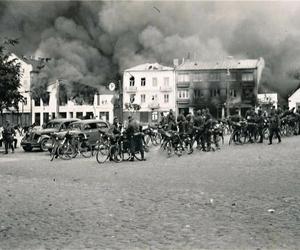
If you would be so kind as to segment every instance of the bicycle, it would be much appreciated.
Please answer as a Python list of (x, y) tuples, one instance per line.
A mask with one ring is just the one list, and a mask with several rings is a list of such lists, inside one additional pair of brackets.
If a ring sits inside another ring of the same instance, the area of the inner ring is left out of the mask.
[(53, 144), (52, 145), (50, 152), (50, 161), (52, 161), (55, 159), (53, 158), (58, 158), (58, 157), (64, 160), (70, 160), (71, 158), (69, 150), (70, 150), (69, 143), (70, 139), (70, 135), (68, 131), (67, 134), (65, 134), (63, 138), (60, 138), (58, 134), (55, 133), (51, 135)]
[(122, 153), (121, 151), (121, 147), (118, 141), (113, 143), (112, 142), (113, 139), (112, 138), (108, 136), (108, 139), (106, 144), (99, 144), (97, 149), (96, 158), (96, 159), (99, 164), (103, 163), (108, 160), (113, 160), (113, 161), (118, 163), (122, 161), (123, 159)]
[(80, 134), (78, 135), (73, 137), (70, 143), (70, 148), (69, 152), (70, 152), (72, 158), (74, 158), (78, 155), (82, 155), (84, 158), (88, 158), (92, 157), (93, 153), (92, 147), (89, 145), (88, 140), (85, 134)]

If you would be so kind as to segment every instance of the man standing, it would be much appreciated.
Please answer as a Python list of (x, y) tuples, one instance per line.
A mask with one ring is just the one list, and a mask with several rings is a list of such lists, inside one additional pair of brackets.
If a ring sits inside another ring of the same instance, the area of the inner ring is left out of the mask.
[(140, 152), (142, 160), (145, 161), (144, 154), (143, 141), (142, 134), (140, 131), (140, 127), (138, 122), (130, 116), (128, 118), (129, 124), (128, 122), (127, 134), (129, 138), (130, 144), (130, 149), (131, 155), (129, 160), (132, 161), (134, 161), (134, 157), (136, 152)]
[(270, 133), (269, 138), (269, 144), (267, 145), (271, 145), (272, 144), (272, 140), (274, 133), (277, 137), (278, 141), (279, 144), (281, 141), (281, 139), (279, 131), (280, 121), (278, 115), (274, 109), (272, 109), (269, 118), (269, 129)]
[(258, 113), (256, 119), (257, 129), (258, 127), (258, 133), (260, 137), (258, 144), (259, 143), (263, 143), (263, 138), (264, 138), (263, 134), (264, 124), (264, 118), (262, 112), (261, 108), (260, 110), (259, 108)]
[(10, 148), (12, 149), (12, 153), (14, 153), (13, 141), (15, 133), (15, 131), (12, 126), (11, 126), (9, 121), (6, 121), (6, 123), (3, 129), (2, 136), (3, 134), (3, 139), (5, 146), (5, 154), (8, 154), (8, 149)]

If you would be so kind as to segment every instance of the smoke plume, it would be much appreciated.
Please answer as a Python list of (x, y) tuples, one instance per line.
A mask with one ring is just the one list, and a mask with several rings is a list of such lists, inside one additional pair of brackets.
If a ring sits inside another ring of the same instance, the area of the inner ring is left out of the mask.
[(117, 79), (124, 69), (145, 62), (157, 62), (170, 65), (174, 58), (181, 58), (189, 56), (193, 59), (203, 61), (223, 59), (229, 55), (238, 58), (256, 58), (263, 57), (267, 63), (263, 75), (262, 90), (277, 91), (283, 96), (287, 96), (298, 84), (300, 68), (300, 31), (299, 24), (300, 4), (296, 2), (226, 2), (171, 2), (167, 1), (153, 2), (119, 2), (115, 1), (103, 2), (82, 2), (68, 1), (66, 2), (0, 2), (0, 31), (3, 37), (19, 38), (20, 43), (15, 50), (18, 55), (32, 55), (53, 58), (44, 71), (41, 78), (50, 80), (59, 78), (68, 80), (73, 89), (76, 83), (95, 87), (102, 91), (109, 81)]

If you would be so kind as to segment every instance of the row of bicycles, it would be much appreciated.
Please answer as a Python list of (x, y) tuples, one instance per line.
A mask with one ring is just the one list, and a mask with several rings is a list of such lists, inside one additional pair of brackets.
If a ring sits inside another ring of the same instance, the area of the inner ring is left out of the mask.
[[(246, 121), (240, 121), (242, 122), (230, 124), (232, 125), (231, 126), (232, 133), (230, 134), (229, 145), (234, 144), (245, 144), (251, 142), (259, 142), (260, 138), (258, 125), (255, 123), (250, 123)], [(295, 135), (297, 134), (299, 130), (298, 123), (295, 119), (291, 119), (288, 117), (284, 117), (286, 118), (281, 119), (280, 127), (279, 132), (280, 130), (280, 135), (284, 137), (284, 136), (288, 137), (289, 136)], [(269, 124), (267, 119), (265, 119), (265, 120), (262, 131), (264, 141), (269, 139)]]

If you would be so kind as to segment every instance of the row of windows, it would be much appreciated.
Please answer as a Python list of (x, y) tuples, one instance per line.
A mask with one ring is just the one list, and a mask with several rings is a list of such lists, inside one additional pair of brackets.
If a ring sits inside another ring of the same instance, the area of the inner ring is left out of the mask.
[[(158, 81), (157, 77), (152, 77), (151, 81), (152, 87), (157, 87), (158, 85)], [(169, 87), (169, 77), (164, 77), (163, 80), (163, 86), (168, 87)], [(132, 75), (132, 77), (130, 77), (130, 80), (129, 85), (133, 87), (134, 85), (135, 87), (136, 81), (135, 83), (135, 79)], [(142, 77), (140, 82), (141, 86), (146, 86), (147, 82), (145, 77)]]
[[(178, 82), (197, 82), (205, 80), (214, 81), (220, 81), (221, 79), (221, 73), (213, 72), (214, 73), (209, 73), (208, 75), (204, 73), (204, 74), (199, 73), (187, 74), (189, 73), (182, 74), (178, 74)], [(254, 81), (254, 74), (252, 73), (242, 73), (242, 81)], [(230, 79), (228, 80), (237, 80), (238, 78), (238, 76), (236, 72), (228, 72), (230, 73), (226, 76)]]
[[(217, 97), (222, 95), (221, 91), (222, 90), (217, 88), (215, 89), (210, 89), (209, 92), (210, 97)], [(194, 95), (196, 98), (203, 97), (205, 94), (204, 90), (196, 89), (194, 91)], [(230, 89), (229, 92), (229, 96), (232, 97), (237, 97), (237, 90), (235, 89)], [(223, 91), (223, 95), (227, 95), (227, 91), (226, 89), (224, 93)]]
[[(146, 103), (146, 102), (148, 99), (146, 98), (146, 94), (141, 94), (140, 97), (140, 102), (141, 104)], [(164, 103), (169, 103), (169, 94), (165, 94), (163, 95)], [(150, 98), (148, 97), (152, 98), (149, 100), (154, 101), (157, 101), (158, 99), (158, 97), (156, 93), (155, 95), (149, 96), (147, 97)], [(133, 103), (134, 103), (136, 96), (135, 94), (131, 94), (130, 97), (130, 102)]]

